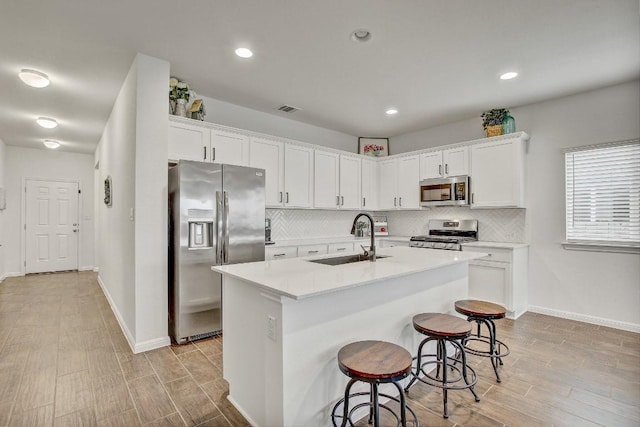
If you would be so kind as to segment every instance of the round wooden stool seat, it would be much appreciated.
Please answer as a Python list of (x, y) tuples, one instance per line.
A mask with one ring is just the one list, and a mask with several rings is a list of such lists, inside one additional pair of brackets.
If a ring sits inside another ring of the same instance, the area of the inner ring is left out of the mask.
[(493, 319), (500, 319), (505, 317), (506, 313), (506, 309), (501, 305), (485, 301), (477, 300), (461, 300), (455, 302), (455, 311), (466, 316), (471, 316), (488, 318)]
[(380, 341), (361, 341), (348, 344), (340, 349), (337, 357), (340, 370), (346, 375), (353, 378), (358, 378), (364, 381), (371, 380), (376, 380), (380, 382), (390, 382), (400, 378), (406, 377), (411, 370), (412, 364), (412, 356), (406, 349), (392, 343)]
[(415, 329), (419, 332), (433, 337), (452, 338), (452, 339), (463, 338), (471, 334), (472, 327), (468, 322), (455, 316), (441, 313), (421, 313), (413, 317), (413, 324)]

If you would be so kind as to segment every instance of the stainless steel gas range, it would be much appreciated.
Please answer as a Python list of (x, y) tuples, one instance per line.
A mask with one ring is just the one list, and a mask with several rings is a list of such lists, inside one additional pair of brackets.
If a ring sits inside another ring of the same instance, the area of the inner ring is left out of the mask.
[(429, 228), (428, 235), (413, 236), (410, 240), (410, 247), (435, 249), (452, 250), (461, 251), (463, 242), (464, 243), (478, 240), (478, 220), (430, 220), (428, 226)]

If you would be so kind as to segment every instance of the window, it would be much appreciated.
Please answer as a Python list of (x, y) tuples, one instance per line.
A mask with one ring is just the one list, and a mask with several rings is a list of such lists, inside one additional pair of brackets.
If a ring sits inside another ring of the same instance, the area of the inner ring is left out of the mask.
[(640, 144), (638, 140), (588, 147), (565, 152), (566, 191), (566, 239), (565, 248), (570, 249), (595, 250), (609, 250), (619, 252), (640, 252)]

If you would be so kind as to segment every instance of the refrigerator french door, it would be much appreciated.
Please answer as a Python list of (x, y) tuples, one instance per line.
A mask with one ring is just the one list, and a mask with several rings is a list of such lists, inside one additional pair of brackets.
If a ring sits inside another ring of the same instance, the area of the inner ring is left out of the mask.
[(169, 169), (169, 325), (171, 338), (179, 344), (218, 334), (222, 331), (222, 298), (221, 275), (212, 271), (211, 266), (264, 260), (265, 232), (265, 209), (264, 170), (240, 166), (180, 160), (177, 165)]

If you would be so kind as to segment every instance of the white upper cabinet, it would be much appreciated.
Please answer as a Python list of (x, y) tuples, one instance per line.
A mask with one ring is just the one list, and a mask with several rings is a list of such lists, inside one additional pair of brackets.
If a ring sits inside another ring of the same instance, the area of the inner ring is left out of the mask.
[(452, 176), (469, 175), (469, 148), (465, 146), (455, 148), (444, 150), (425, 153), (420, 155), (420, 179), (440, 178)]
[(378, 188), (377, 162), (374, 160), (362, 159), (361, 164), (361, 208), (367, 210), (374, 210), (378, 208), (377, 198)]
[(476, 144), (471, 147), (471, 208), (493, 208), (506, 207), (521, 208), (525, 207), (525, 161), (526, 141), (519, 137)]
[(360, 209), (360, 170), (361, 166), (359, 158), (354, 156), (340, 155), (336, 153), (316, 149), (314, 157), (315, 161), (314, 170), (314, 207), (318, 208), (347, 209)]
[(211, 161), (218, 163), (232, 164), (236, 165), (245, 166), (249, 166), (249, 137), (245, 135), (238, 133), (212, 129), (211, 132)]
[(361, 202), (361, 159), (354, 156), (340, 155), (340, 208), (345, 209), (359, 209)]
[(287, 143), (285, 147), (284, 197), (283, 198), (285, 207), (291, 207), (308, 208), (312, 207), (313, 201), (313, 181), (314, 159), (314, 149)]
[(319, 150), (315, 150), (314, 157), (315, 161), (314, 170), (314, 207), (319, 208), (330, 208), (335, 209), (339, 207), (340, 203), (339, 189), (340, 177), (340, 157), (337, 153), (323, 151)]
[(397, 182), (398, 208), (403, 209), (416, 209), (420, 207), (420, 199), (419, 183), (420, 179), (419, 166), (419, 156), (415, 155), (416, 156), (402, 157), (397, 159)]
[(254, 137), (251, 137), (249, 146), (250, 158), (249, 166), (253, 167), (260, 168), (265, 170), (265, 195), (267, 207), (282, 207), (284, 202), (284, 144), (283, 142)]
[(186, 160), (205, 161), (209, 159), (210, 135), (210, 129), (206, 127), (200, 126), (169, 120), (168, 139), (168, 159), (176, 161), (182, 159)]
[(420, 160), (418, 155), (410, 156), (380, 161), (378, 164), (379, 182), (379, 186), (378, 209), (419, 209), (419, 203)]

